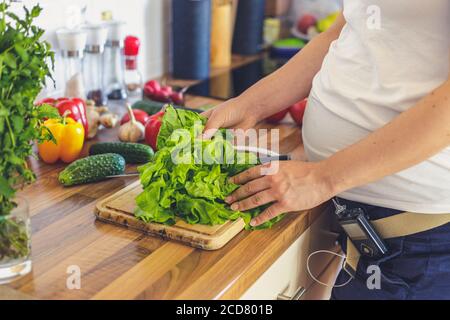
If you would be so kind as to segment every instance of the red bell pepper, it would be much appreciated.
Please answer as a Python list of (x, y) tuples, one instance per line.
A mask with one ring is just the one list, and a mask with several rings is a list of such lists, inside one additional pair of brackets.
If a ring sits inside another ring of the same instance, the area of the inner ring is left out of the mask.
[(150, 145), (155, 152), (157, 149), (157, 139), (160, 129), (162, 123), (162, 119), (164, 115), (164, 111), (161, 111), (151, 116), (150, 116), (145, 126), (145, 139), (146, 143)]
[(69, 117), (83, 125), (85, 134), (85, 138), (87, 138), (88, 132), (88, 124), (86, 112), (86, 105), (83, 99), (77, 98), (67, 98), (64, 97), (56, 99), (50, 98), (46, 98), (41, 100), (36, 103), (36, 105), (49, 104), (57, 108), (61, 117), (67, 112), (65, 111), (70, 111)]

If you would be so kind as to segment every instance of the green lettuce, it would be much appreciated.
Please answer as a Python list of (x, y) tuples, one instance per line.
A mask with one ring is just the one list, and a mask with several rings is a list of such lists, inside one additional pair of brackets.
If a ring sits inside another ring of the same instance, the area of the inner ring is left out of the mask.
[[(227, 196), (240, 186), (229, 182), (228, 178), (253, 166), (259, 162), (254, 153), (236, 151), (227, 139), (225, 130), (221, 130), (212, 140), (205, 141), (197, 138), (202, 132), (207, 119), (196, 113), (167, 106), (157, 141), (158, 150), (150, 162), (138, 168), (143, 191), (136, 198), (136, 205), (135, 216), (146, 222), (154, 222), (172, 225), (176, 222), (176, 218), (180, 218), (190, 224), (216, 225), (242, 217), (246, 224), (246, 229), (252, 229), (249, 225), (250, 220), (261, 212), (266, 206), (244, 212), (231, 210), (224, 200)], [(268, 228), (281, 219), (279, 216), (254, 229), (261, 229)], [(195, 145), (202, 146), (195, 149)]]

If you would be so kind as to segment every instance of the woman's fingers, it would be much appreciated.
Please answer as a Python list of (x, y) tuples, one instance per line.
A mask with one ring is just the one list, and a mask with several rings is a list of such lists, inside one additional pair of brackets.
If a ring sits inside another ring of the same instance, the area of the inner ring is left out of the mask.
[(276, 200), (273, 194), (270, 190), (271, 189), (267, 189), (265, 190), (257, 193), (241, 201), (233, 203), (230, 208), (235, 211), (246, 211), (274, 201)]
[(270, 184), (268, 180), (266, 177), (262, 177), (249, 182), (239, 188), (226, 198), (225, 201), (230, 204), (237, 201), (248, 197), (256, 193), (264, 190), (269, 188)]
[(266, 209), (260, 214), (256, 217), (251, 220), (250, 225), (254, 227), (258, 226), (272, 219), (281, 214), (285, 213), (286, 211), (280, 203), (277, 202), (272, 205)]
[(259, 165), (251, 168), (231, 178), (230, 179), (231, 182), (237, 184), (242, 185), (250, 181), (260, 177), (262, 176), (263, 168), (267, 167), (267, 163), (263, 165)]
[(208, 119), (205, 125), (202, 136), (203, 139), (207, 140), (212, 138), (219, 128), (223, 126), (223, 119), (220, 117), (214, 114), (215, 109), (211, 109), (209, 110), (204, 112), (200, 115), (207, 117)]

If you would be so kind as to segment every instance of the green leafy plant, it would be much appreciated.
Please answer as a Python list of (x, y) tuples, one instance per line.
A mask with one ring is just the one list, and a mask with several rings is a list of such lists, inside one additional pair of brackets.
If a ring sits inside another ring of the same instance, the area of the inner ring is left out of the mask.
[(45, 84), (45, 78), (50, 75), (49, 61), (53, 67), (54, 54), (50, 49), (50, 45), (46, 42), (41, 40), (44, 30), (34, 25), (33, 20), (38, 17), (42, 9), (36, 5), (30, 10), (24, 7), (24, 17), (20, 18), (10, 10), (10, 4), (4, 1), (0, 4), (0, 148), (1, 152), (0, 165), (0, 215), (7, 215), (15, 206), (13, 200), (18, 184), (31, 182), (36, 178), (27, 164), (27, 158), (33, 153), (31, 141), (35, 140), (52, 138), (50, 133), (41, 125), (44, 118), (58, 116), (57, 109), (47, 105), (38, 108), (33, 104), (36, 97)]
[[(246, 223), (246, 228), (251, 229), (249, 223), (251, 218), (259, 214), (265, 207), (253, 209), (245, 212), (234, 211), (224, 202), (224, 198), (240, 186), (229, 182), (228, 178), (258, 163), (256, 155), (251, 153), (236, 151), (226, 137), (224, 129), (210, 141), (195, 140), (203, 130), (206, 119), (194, 112), (174, 108), (170, 106), (166, 108), (157, 142), (158, 151), (149, 163), (139, 167), (140, 177), (144, 191), (136, 197), (137, 208), (135, 212), (136, 217), (146, 222), (155, 222), (167, 224), (174, 224), (177, 217), (182, 219), (191, 224), (199, 224), (216, 225), (242, 217)], [(280, 216), (255, 228), (261, 229), (270, 227), (282, 218)], [(201, 144), (201, 148), (195, 149), (194, 140)]]
[(50, 75), (54, 60), (54, 55), (48, 43), (42, 40), (44, 30), (33, 24), (34, 19), (40, 15), (42, 9), (36, 5), (30, 10), (24, 7), (24, 14), (21, 18), (10, 10), (10, 2), (3, 1), (0, 6), (0, 156), (0, 261), (28, 256), (29, 250), (28, 232), (26, 222), (20, 221), (9, 215), (16, 206), (14, 199), (16, 191), (21, 185), (34, 181), (35, 176), (27, 164), (28, 157), (33, 154), (32, 141), (54, 140), (49, 130), (41, 124), (45, 118), (59, 117), (57, 110), (51, 106), (45, 105), (38, 107), (34, 106), (34, 100), (45, 84), (45, 78)]

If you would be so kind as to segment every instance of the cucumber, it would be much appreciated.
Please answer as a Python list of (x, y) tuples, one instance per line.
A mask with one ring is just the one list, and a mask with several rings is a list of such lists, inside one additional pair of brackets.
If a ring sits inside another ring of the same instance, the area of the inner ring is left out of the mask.
[[(146, 112), (150, 115), (156, 114), (158, 112), (162, 110), (162, 109), (167, 103), (158, 102), (152, 100), (146, 99), (139, 101), (135, 102), (132, 106), (133, 109), (138, 109), (142, 110)], [(205, 110), (199, 109), (195, 109), (182, 106), (178, 106), (172, 104), (174, 108), (192, 111), (198, 113), (200, 113)]]
[(105, 154), (90, 156), (77, 160), (69, 165), (60, 173), (58, 178), (59, 182), (65, 186), (69, 186), (104, 180), (108, 176), (122, 174), (125, 172), (125, 160), (120, 154), (109, 153)]
[(152, 100), (142, 100), (134, 103), (132, 106), (133, 109), (139, 109), (144, 111), (151, 115), (155, 114), (161, 110), (166, 103), (157, 102)]
[(152, 158), (154, 153), (151, 147), (144, 144), (124, 142), (99, 142), (91, 146), (89, 150), (89, 154), (93, 155), (109, 153), (114, 153), (119, 154), (124, 157), (126, 163), (135, 164), (148, 163)]

